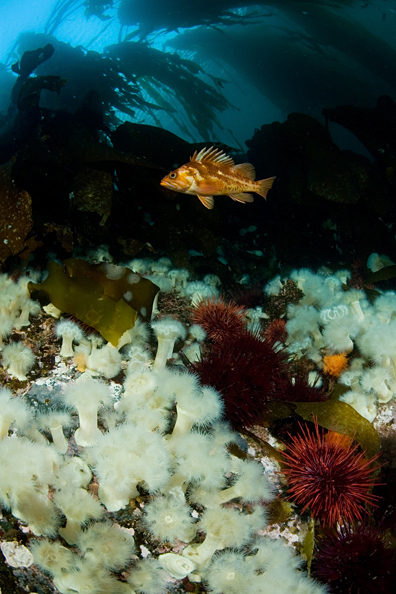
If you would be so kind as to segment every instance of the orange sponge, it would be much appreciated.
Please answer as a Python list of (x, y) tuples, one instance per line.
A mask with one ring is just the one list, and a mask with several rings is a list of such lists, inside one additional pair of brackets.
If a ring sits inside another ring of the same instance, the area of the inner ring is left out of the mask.
[(323, 372), (328, 375), (338, 377), (347, 369), (348, 365), (348, 361), (346, 353), (338, 353), (340, 354), (328, 355), (323, 357)]

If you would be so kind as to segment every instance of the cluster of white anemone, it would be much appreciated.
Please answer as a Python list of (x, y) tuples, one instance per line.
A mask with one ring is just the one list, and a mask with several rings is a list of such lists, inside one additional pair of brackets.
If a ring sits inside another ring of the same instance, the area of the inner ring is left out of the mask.
[[(261, 464), (250, 459), (242, 460), (230, 454), (228, 446), (239, 438), (224, 421), (222, 400), (214, 389), (201, 386), (194, 375), (165, 368), (177, 339), (186, 340), (187, 330), (175, 320), (165, 319), (151, 325), (159, 344), (153, 361), (146, 346), (147, 329), (138, 326), (129, 344), (120, 351), (112, 346), (126, 375), (121, 395), (116, 397), (109, 384), (94, 377), (112, 377), (105, 358), (101, 368), (96, 362), (73, 382), (64, 385), (61, 405), (48, 413), (37, 415), (25, 400), (5, 389), (0, 391), (0, 504), (28, 527), (37, 537), (29, 547), (35, 563), (50, 576), (60, 594), (80, 593), (163, 594), (187, 576), (191, 582), (203, 582), (206, 589), (214, 593), (241, 594), (252, 591), (263, 594), (267, 592), (317, 594), (328, 591), (301, 571), (299, 558), (283, 544), (257, 535), (266, 525), (266, 511), (261, 502), (272, 500), (273, 494)], [(132, 530), (122, 528), (109, 520), (109, 514), (122, 511), (164, 545), (169, 552), (155, 556), (148, 551), (139, 557)], [(79, 333), (75, 338), (66, 337), (66, 357), (87, 348), (87, 357), (106, 348)], [(142, 513), (132, 513), (129, 503), (143, 490), (150, 495)], [(72, 455), (67, 434), (79, 447), (79, 455)], [(204, 339), (204, 334), (197, 328), (190, 332), (196, 341)], [(115, 572), (125, 571), (126, 582), (117, 579)], [(93, 493), (92, 475), (98, 485), (97, 497)]]
[[(0, 393), (1, 406), (0, 421), (0, 501), (39, 538), (30, 546), (34, 561), (51, 576), (55, 587), (63, 594), (93, 592), (113, 592), (161, 594), (171, 588), (177, 580), (189, 576), (190, 581), (203, 581), (210, 591), (233, 593), (248, 592), (253, 586), (255, 592), (271, 592), (276, 584), (278, 592), (322, 592), (326, 590), (300, 572), (298, 559), (282, 545), (256, 535), (266, 524), (266, 513), (260, 502), (272, 498), (272, 492), (261, 465), (252, 460), (242, 460), (230, 454), (227, 445), (238, 438), (222, 420), (222, 402), (216, 390), (201, 387), (194, 375), (169, 370), (151, 371), (143, 354), (139, 368), (135, 352), (126, 377), (123, 396), (115, 402), (108, 385), (83, 373), (76, 382), (65, 384), (63, 395), (65, 410), (35, 418), (33, 410), (23, 400), (4, 389)], [(170, 546), (177, 544), (178, 553), (171, 552), (138, 560), (132, 532), (110, 523), (106, 513), (122, 510), (138, 495), (140, 487), (152, 495), (141, 521), (154, 537)], [(63, 428), (71, 426), (70, 409), (78, 412), (78, 427), (73, 438), (82, 449), (79, 456), (68, 455)], [(236, 499), (251, 504), (250, 513), (241, 512), (238, 506), (222, 507)], [(89, 490), (93, 472), (99, 484), (98, 499)], [(125, 569), (129, 574), (127, 582), (119, 583), (113, 572)], [(99, 417), (106, 419), (107, 431), (97, 425)], [(205, 510), (199, 515), (192, 508), (197, 503)], [(194, 542), (197, 532), (205, 535), (198, 544)], [(242, 575), (246, 585), (242, 590)]]
[(23, 276), (15, 283), (7, 274), (0, 274), (0, 350), (2, 353), (2, 364), (7, 370), (10, 376), (14, 377), (22, 381), (26, 380), (26, 375), (33, 367), (35, 360), (35, 356), (32, 349), (20, 342), (11, 341), (5, 344), (4, 340), (15, 330), (19, 330), (30, 325), (29, 315), (37, 315), (40, 311), (40, 305), (31, 299), (27, 288), (27, 284), (31, 278)]
[[(288, 306), (286, 327), (288, 334), (287, 343), (289, 352), (295, 356), (306, 355), (321, 369), (323, 354), (349, 353), (356, 348), (359, 356), (353, 358), (348, 369), (340, 376), (339, 381), (349, 389), (339, 398), (349, 404), (371, 423), (377, 415), (377, 404), (389, 402), (396, 394), (396, 293), (392, 291), (384, 291), (370, 304), (364, 290), (345, 290), (345, 284), (350, 275), (349, 271), (341, 270), (333, 274), (321, 273), (316, 274), (306, 268), (292, 271), (290, 277), (303, 292), (303, 296), (298, 303)], [(283, 279), (276, 277), (265, 288), (267, 295), (277, 295), (281, 289)], [(369, 258), (369, 264), (373, 267), (375, 253)]]
[[(266, 513), (260, 502), (274, 497), (261, 465), (253, 460), (242, 460), (230, 454), (227, 445), (238, 438), (222, 420), (222, 401), (214, 389), (201, 387), (194, 375), (169, 370), (151, 371), (143, 355), (139, 370), (135, 353), (125, 380), (124, 392), (119, 400), (114, 400), (108, 385), (85, 374), (64, 386), (63, 403), (66, 410), (35, 418), (33, 410), (23, 400), (4, 389), (0, 393), (1, 406), (0, 421), (0, 501), (38, 537), (31, 547), (34, 562), (51, 575), (54, 585), (62, 594), (94, 592), (113, 592), (161, 594), (171, 588), (178, 580), (189, 576), (190, 581), (203, 581), (210, 591), (233, 593), (248, 592), (253, 586), (255, 592), (271, 592), (276, 584), (279, 593), (306, 592), (318, 593), (326, 591), (298, 570), (299, 562), (284, 546), (257, 535), (266, 525)], [(132, 532), (110, 523), (107, 512), (123, 510), (142, 488), (152, 496), (140, 521), (153, 536), (170, 547), (178, 543), (178, 553), (171, 552), (138, 560)], [(72, 426), (69, 411), (75, 409), (78, 414), (78, 429), (74, 431), (74, 439), (81, 448), (79, 457), (68, 454), (63, 428)], [(247, 514), (229, 503), (236, 499), (251, 504)], [(129, 573), (127, 582), (120, 583), (112, 572), (124, 569)], [(93, 472), (99, 485), (97, 499), (89, 490)], [(205, 511), (197, 515), (192, 506), (197, 504)], [(245, 576), (245, 589), (242, 588), (241, 576)], [(104, 418), (108, 429), (102, 429)], [(194, 542), (198, 532), (203, 536)]]

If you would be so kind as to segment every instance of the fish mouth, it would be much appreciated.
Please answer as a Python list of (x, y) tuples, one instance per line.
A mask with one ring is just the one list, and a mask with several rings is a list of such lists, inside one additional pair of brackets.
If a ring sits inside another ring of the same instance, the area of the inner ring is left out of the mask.
[(174, 191), (179, 191), (180, 187), (179, 185), (168, 181), (163, 179), (162, 181), (161, 179), (160, 185)]
[(169, 181), (162, 179), (160, 183), (161, 186), (172, 189), (174, 188), (173, 183), (172, 185)]

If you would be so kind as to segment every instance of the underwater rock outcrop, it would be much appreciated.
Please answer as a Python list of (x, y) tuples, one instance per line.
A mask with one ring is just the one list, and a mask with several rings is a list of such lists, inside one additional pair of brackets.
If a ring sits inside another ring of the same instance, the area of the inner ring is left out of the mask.
[[(265, 162), (266, 167), (274, 167), (274, 171), (281, 169), (280, 182), (292, 200), (298, 203), (305, 202), (308, 196), (345, 204), (356, 204), (368, 189), (369, 169), (369, 161), (348, 151), (341, 151), (331, 138), (326, 128), (315, 119), (303, 114), (292, 113), (283, 124), (276, 122), (260, 127), (251, 140), (245, 141), (249, 149), (248, 156), (257, 165)], [(269, 166), (269, 161), (274, 163)]]
[(333, 108), (323, 108), (322, 113), (326, 119), (341, 125), (351, 131), (367, 149), (378, 163), (384, 167), (395, 165), (396, 161), (396, 104), (390, 96), (382, 96), (378, 98), (375, 108), (366, 108), (355, 105), (344, 105)]
[(28, 236), (33, 226), (32, 209), (32, 200), (28, 192), (17, 188), (11, 178), (12, 162), (0, 167), (0, 207), (1, 211), (0, 224), (0, 263), (4, 263), (9, 256), (20, 254), (25, 251), (24, 256), (26, 259), (30, 249), (34, 249), (37, 243), (32, 237), (29, 241)]

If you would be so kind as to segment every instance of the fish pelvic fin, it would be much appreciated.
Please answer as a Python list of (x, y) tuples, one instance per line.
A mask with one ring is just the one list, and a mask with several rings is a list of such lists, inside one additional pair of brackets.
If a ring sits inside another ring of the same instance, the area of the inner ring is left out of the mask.
[(242, 193), (229, 194), (230, 198), (241, 203), (250, 203), (254, 201), (254, 199), (253, 195), (249, 193), (244, 192)]
[(214, 205), (214, 200), (213, 196), (197, 195), (198, 198), (203, 205), (208, 209), (213, 209)]
[(276, 178), (276, 176), (272, 177), (257, 181), (258, 189), (255, 190), (255, 192), (264, 198), (268, 197), (267, 196), (268, 191), (272, 188), (273, 183)]

